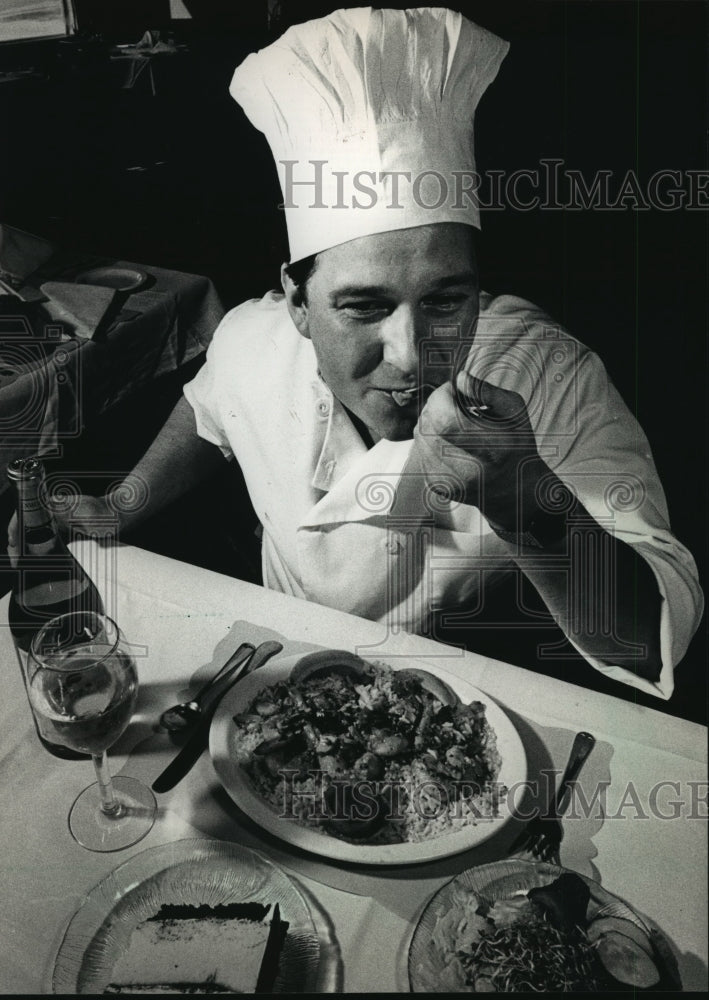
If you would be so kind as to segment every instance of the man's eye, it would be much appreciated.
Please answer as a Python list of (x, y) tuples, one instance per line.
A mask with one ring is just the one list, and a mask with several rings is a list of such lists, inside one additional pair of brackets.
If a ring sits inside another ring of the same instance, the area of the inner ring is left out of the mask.
[(459, 295), (441, 296), (435, 296), (427, 298), (422, 302), (425, 308), (433, 309), (438, 311), (449, 312), (455, 311), (463, 307), (467, 301), (467, 296), (460, 294)]
[(353, 302), (347, 302), (342, 304), (341, 308), (350, 313), (356, 315), (364, 316), (377, 314), (385, 310), (385, 306), (382, 302), (360, 300)]

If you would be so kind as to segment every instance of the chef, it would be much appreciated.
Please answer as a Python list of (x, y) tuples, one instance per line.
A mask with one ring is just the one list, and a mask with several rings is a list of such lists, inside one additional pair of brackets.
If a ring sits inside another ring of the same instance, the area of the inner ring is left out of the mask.
[(261, 526), (264, 586), (387, 623), (390, 630), (430, 633), (437, 615), (452, 612), (466, 626), (474, 650), (476, 623), (500, 581), (512, 577), (533, 588), (581, 658), (612, 678), (666, 699), (673, 691), (673, 668), (683, 656), (701, 615), (702, 598), (692, 557), (670, 532), (666, 504), (646, 438), (611, 383), (599, 358), (531, 304), (508, 294), (494, 299), (479, 289), (476, 250), (479, 219), (473, 139), (474, 109), (504, 60), (508, 44), (457, 13), (439, 8), (391, 10), (357, 8), (292, 27), (277, 42), (245, 59), (234, 74), (230, 92), (269, 142), (279, 171), (291, 258), (282, 268), (282, 290), (232, 309), (214, 335), (205, 363), (133, 475), (147, 483), (147, 504), (124, 519), (124, 529), (164, 506), (227, 460), (239, 463)]

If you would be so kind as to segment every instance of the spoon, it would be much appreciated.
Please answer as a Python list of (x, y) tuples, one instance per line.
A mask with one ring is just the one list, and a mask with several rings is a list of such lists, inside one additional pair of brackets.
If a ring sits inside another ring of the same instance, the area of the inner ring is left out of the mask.
[(240, 645), (223, 666), (210, 680), (206, 682), (191, 701), (174, 705), (163, 712), (160, 718), (160, 727), (169, 732), (181, 732), (192, 726), (199, 718), (203, 710), (204, 702), (216, 683), (233, 673), (245, 660), (253, 654), (255, 647), (249, 642)]
[(161, 793), (171, 790), (189, 772), (206, 748), (213, 717), (223, 696), (244, 677), (258, 669), (269, 659), (283, 649), (282, 644), (276, 641), (266, 641), (258, 646), (252, 656), (244, 665), (242, 670), (231, 673), (226, 681), (222, 678), (218, 691), (191, 731), (184, 745), (168, 766), (155, 780), (152, 785), (154, 791)]
[(283, 650), (283, 645), (279, 641), (268, 640), (259, 644), (243, 671), (238, 679), (242, 679), (259, 669), (268, 660)]

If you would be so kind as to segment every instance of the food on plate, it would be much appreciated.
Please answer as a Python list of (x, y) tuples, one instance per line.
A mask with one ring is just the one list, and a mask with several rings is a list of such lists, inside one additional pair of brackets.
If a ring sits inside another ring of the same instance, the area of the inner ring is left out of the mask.
[(418, 971), (422, 984), (438, 992), (599, 992), (646, 989), (660, 984), (662, 961), (648, 934), (629, 919), (604, 916), (587, 917), (591, 892), (588, 883), (573, 873), (565, 873), (547, 886), (517, 891), (507, 899), (490, 901), (464, 885), (453, 883), (444, 909), (438, 913), (427, 949), (428, 962), (420, 963)]
[(487, 722), (485, 705), (477, 701), (465, 706), (443, 681), (421, 669), (394, 670), (385, 664), (368, 662), (346, 651), (328, 651), (304, 656), (286, 679), (260, 690), (243, 712), (235, 716), (230, 750), (257, 792), (280, 816), (353, 843), (381, 844), (423, 841), (470, 825), (493, 820), (499, 816), (499, 803), (506, 791), (497, 781), (501, 765), (494, 729)]
[(645, 932), (627, 919), (608, 917), (595, 920), (588, 928), (588, 939), (596, 944), (597, 953), (606, 969), (620, 982), (644, 988), (651, 987), (659, 981), (660, 975), (653, 959), (653, 951), (651, 941)]
[(588, 885), (574, 873), (564, 873), (549, 885), (531, 888), (527, 895), (532, 904), (556, 927), (562, 931), (570, 930), (585, 923), (590, 893)]
[(361, 790), (352, 785), (331, 784), (324, 790), (323, 803), (327, 818), (327, 825), (330, 830), (350, 840), (370, 840), (373, 835), (385, 825), (388, 808), (386, 801), (372, 789), (370, 799), (362, 798)]
[[(366, 677), (368, 665), (362, 658), (346, 650), (319, 650), (302, 657), (294, 667), (290, 675), (291, 682), (298, 682), (313, 677), (337, 673), (352, 677)], [(412, 667), (402, 669), (397, 672), (400, 678), (415, 678), (420, 681), (423, 687), (437, 698), (443, 704), (454, 705), (459, 702), (458, 696), (442, 679), (421, 668)]]
[(288, 923), (281, 920), (278, 904), (273, 907), (270, 921), (265, 920), (272, 906), (256, 903), (195, 906), (165, 904), (153, 915), (139, 923), (133, 931), (126, 949), (115, 964), (105, 993), (202, 993), (271, 992), (277, 972), (279, 957), (286, 938)]

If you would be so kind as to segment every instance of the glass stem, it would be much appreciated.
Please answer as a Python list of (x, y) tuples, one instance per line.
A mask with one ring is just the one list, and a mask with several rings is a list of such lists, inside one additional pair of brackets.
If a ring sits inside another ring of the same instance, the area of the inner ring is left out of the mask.
[(107, 760), (107, 755), (105, 751), (101, 754), (92, 756), (94, 766), (101, 796), (101, 810), (106, 816), (117, 817), (122, 811), (121, 803), (115, 798), (113, 786)]

